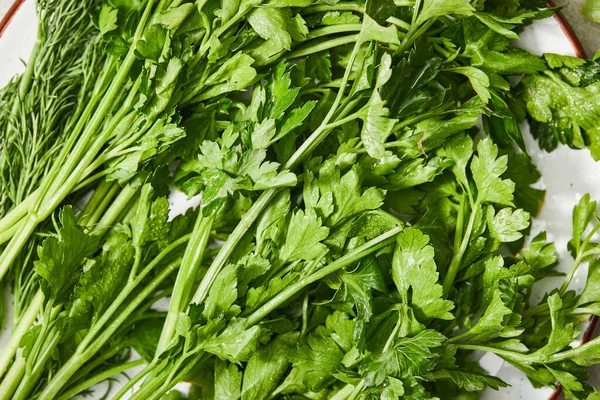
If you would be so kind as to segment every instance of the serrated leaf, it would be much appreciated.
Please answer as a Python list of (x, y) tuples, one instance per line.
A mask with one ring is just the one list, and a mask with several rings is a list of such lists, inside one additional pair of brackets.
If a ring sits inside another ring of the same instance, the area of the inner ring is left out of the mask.
[(59, 220), (61, 225), (56, 234), (45, 239), (37, 249), (39, 259), (34, 262), (35, 271), (40, 275), (45, 283), (41, 285), (48, 300), (52, 300), (55, 306), (67, 301), (76, 283), (78, 282), (84, 261), (96, 251), (100, 242), (98, 237), (87, 234), (81, 227), (76, 224), (74, 212), (70, 206), (66, 206), (59, 211)]
[(502, 179), (501, 175), (507, 170), (508, 156), (502, 156), (498, 157), (498, 147), (489, 139), (484, 139), (477, 144), (477, 155), (474, 156), (471, 163), (471, 171), (478, 190), (477, 196), (478, 202), (487, 202), (510, 206), (513, 206), (512, 202), (514, 198), (513, 195), (515, 184), (511, 181), (507, 179)]
[(458, 15), (463, 15), (467, 16), (472, 15), (475, 10), (471, 5), (468, 0), (423, 0), (423, 7), (416, 21), (418, 26), (429, 19), (444, 16), (449, 14)]
[(506, 243), (513, 242), (519, 239), (523, 236), (522, 231), (529, 227), (530, 214), (525, 211), (520, 209), (502, 208), (496, 215), (492, 206), (489, 206), (487, 210), (487, 222), (490, 232), (494, 238), (501, 242)]
[(315, 259), (327, 249), (325, 245), (321, 243), (329, 235), (329, 228), (322, 226), (321, 218), (318, 217), (314, 209), (308, 208), (305, 210), (298, 210), (293, 213), (289, 224), (284, 244), (280, 252), (280, 257), (282, 261), (309, 260)]
[(393, 259), (392, 276), (403, 302), (412, 306), (418, 319), (422, 321), (435, 318), (446, 319), (448, 320), (454, 318), (450, 312), (455, 306), (451, 301), (443, 299), (443, 287), (438, 283), (439, 277), (434, 259), (435, 254), (433, 248), (429, 243), (429, 237), (423, 234), (420, 230), (413, 228), (406, 228), (397, 237), (397, 244)]
[(475, 91), (481, 99), (484, 104), (487, 104), (491, 98), (491, 94), (489, 90), (490, 84), (490, 80), (487, 74), (479, 69), (472, 67), (458, 67), (454, 68), (448, 69), (448, 71), (457, 73), (466, 76), (469, 80)]
[(214, 400), (238, 400), (241, 396), (242, 373), (235, 364), (218, 359), (215, 362), (215, 389)]
[(450, 379), (459, 387), (471, 392), (477, 392), (489, 388), (496, 390), (510, 386), (499, 378), (492, 376), (457, 370), (441, 370), (433, 373), (432, 377), (436, 379)]
[(289, 367), (290, 363), (288, 360), (289, 354), (297, 342), (298, 338), (298, 332), (292, 332), (275, 337), (266, 346), (260, 347), (256, 353), (249, 359), (244, 372), (241, 396), (243, 400), (263, 400), (268, 399)]

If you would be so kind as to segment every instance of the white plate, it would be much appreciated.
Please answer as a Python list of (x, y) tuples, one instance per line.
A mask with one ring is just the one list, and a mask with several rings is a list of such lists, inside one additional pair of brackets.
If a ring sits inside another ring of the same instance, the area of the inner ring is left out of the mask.
[[(563, 145), (551, 154), (541, 151), (531, 136), (527, 124), (522, 126), (529, 153), (542, 174), (542, 179), (538, 186), (547, 191), (546, 199), (540, 214), (533, 224), (533, 234), (546, 230), (549, 240), (556, 243), (561, 262), (560, 268), (567, 272), (572, 262), (566, 246), (570, 238), (572, 209), (584, 193), (590, 193), (593, 199), (600, 200), (600, 163), (595, 163), (587, 151), (575, 151)], [(25, 69), (23, 60), (27, 60), (35, 42), (37, 25), (34, 0), (25, 0), (0, 38), (0, 87), (6, 85), (12, 77)], [(548, 52), (574, 56), (582, 54), (569, 32), (564, 31), (558, 19), (552, 18), (536, 22), (525, 29), (517, 45), (536, 54)], [(499, 392), (487, 390), (481, 398), (488, 400), (511, 399), (546, 400), (553, 392), (548, 389), (533, 389), (527, 379), (517, 370), (496, 356), (489, 354), (482, 357), (482, 363), (489, 373), (497, 375), (512, 386)], [(582, 266), (572, 281), (571, 288), (579, 291), (583, 288), (587, 274), (586, 266)], [(557, 285), (557, 281), (547, 279), (535, 287), (538, 301), (544, 293)], [(0, 333), (0, 349), (8, 339), (10, 328), (6, 327)], [(6, 4), (10, 0), (0, 0), (0, 11), (7, 8)], [(180, 208), (184, 198), (172, 198)], [(99, 390), (99, 394), (105, 391)]]

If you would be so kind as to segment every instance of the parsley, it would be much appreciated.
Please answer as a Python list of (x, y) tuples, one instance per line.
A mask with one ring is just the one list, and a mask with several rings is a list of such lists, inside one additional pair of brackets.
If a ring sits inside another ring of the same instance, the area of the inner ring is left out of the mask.
[[(560, 143), (597, 153), (596, 90), (600, 74), (594, 62), (553, 54), (538, 57), (510, 45), (526, 23), (552, 14), (543, 1), (441, 0), (344, 2), (303, 0), (131, 1), (56, 1), (40, 3), (40, 37), (26, 71), (0, 92), (0, 244), (0, 276), (15, 294), (15, 325), (0, 358), (0, 394), (13, 398), (70, 398), (113, 376), (144, 364), (119, 390), (118, 399), (134, 387), (132, 399), (237, 399), (304, 398), (345, 400), (372, 399), (476, 398), (482, 390), (500, 390), (508, 384), (486, 373), (471, 356), (472, 351), (492, 352), (522, 371), (535, 385), (554, 387), (558, 381), (569, 398), (596, 396), (583, 367), (600, 363), (600, 340), (571, 348), (580, 322), (600, 312), (597, 204), (586, 194), (575, 207), (569, 249), (575, 261), (565, 277), (557, 271), (557, 249), (543, 232), (529, 239), (531, 221), (543, 203), (544, 191), (533, 187), (541, 177), (528, 154), (519, 124), (526, 117), (542, 146), (550, 151)], [(533, 285), (548, 277), (562, 277), (561, 285), (539, 300), (533, 296)], [(583, 263), (590, 263), (585, 288), (580, 294), (569, 289), (571, 281)], [(186, 197), (191, 207), (182, 215), (174, 215), (173, 203)], [(186, 397), (172, 388), (182, 380), (192, 384)]]

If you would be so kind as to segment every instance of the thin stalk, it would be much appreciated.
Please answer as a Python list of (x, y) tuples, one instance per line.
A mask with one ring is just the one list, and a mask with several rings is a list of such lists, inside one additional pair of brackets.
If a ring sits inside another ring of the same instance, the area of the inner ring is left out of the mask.
[(435, 17), (426, 21), (422, 26), (417, 29), (413, 31), (412, 28), (404, 38), (397, 52), (400, 54), (404, 53), (415, 41), (419, 37), (429, 30), (429, 29), (437, 20)]
[[(390, 244), (394, 243), (395, 237), (403, 228), (397, 227), (375, 238), (338, 259), (327, 266), (289, 286), (254, 312), (246, 320), (245, 325), (246, 329), (257, 324), (264, 318), (309, 285), (352, 264)], [(180, 364), (185, 365), (182, 371), (171, 377), (170, 371), (161, 372), (161, 375), (149, 377), (145, 384), (129, 400), (146, 400), (157, 399), (190, 371), (202, 357), (204, 353), (200, 352), (194, 356), (195, 360), (180, 359)], [(126, 389), (122, 389), (112, 400), (120, 399), (134, 384), (130, 384)], [(142, 373), (138, 374), (136, 380), (140, 379), (153, 368), (148, 368)]]
[[(553, 363), (567, 360), (571, 360), (577, 356), (583, 355), (591, 351), (590, 349), (596, 349), (600, 344), (600, 337), (596, 337), (596, 338), (586, 343), (572, 349), (564, 351), (554, 354), (546, 356), (543, 356), (532, 362), (543, 363)], [(535, 353), (530, 356), (536, 356)]]
[(359, 24), (343, 24), (331, 25), (314, 29), (306, 36), (306, 40), (309, 40), (321, 37), (339, 33), (354, 32), (359, 32), (362, 28), (362, 24), (358, 23)]
[(54, 399), (68, 381), (77, 371), (84, 364), (100, 350), (112, 336), (117, 329), (123, 324), (141, 303), (147, 297), (179, 266), (181, 259), (177, 259), (162, 270), (126, 307), (111, 323), (106, 330), (100, 333), (90, 346), (86, 349), (80, 345), (73, 356), (64, 364), (48, 384), (40, 396), (40, 399)]
[[(517, 355), (521, 355), (508, 350), (504, 350), (490, 347), (486, 346), (466, 344), (456, 344), (456, 347), (460, 349), (477, 351), (490, 352), (496, 354), (500, 356), (504, 356), (509, 358), (513, 358)], [(523, 355), (522, 354), (523, 358), (527, 358), (527, 355)]]
[[(352, 394), (354, 387), (352, 384), (348, 384), (345, 386), (337, 392), (334, 396), (329, 399), (331, 400), (347, 400), (350, 395)], [(276, 397), (272, 395), (269, 399), (272, 399)]]
[[(205, 299), (212, 284), (223, 267), (236, 246), (250, 227), (275, 196), (279, 193), (279, 189), (270, 189), (263, 192), (238, 224), (213, 261), (206, 273), (192, 299), (192, 303), (198, 304)], [(335, 113), (341, 101), (350, 76), (351, 70), (360, 49), (361, 43), (356, 42), (348, 62), (339, 90), (331, 108), (321, 124), (290, 158), (283, 167), (283, 169), (292, 170), (326, 137), (329, 132), (326, 127)]]
[(71, 383), (78, 385), (78, 382), (82, 382), (86, 376), (92, 372), (100, 365), (111, 358), (117, 355), (122, 350), (122, 346), (115, 346), (108, 351), (104, 352), (96, 358), (77, 371), (69, 381)]
[(454, 246), (454, 252), (458, 254), (463, 239), (464, 227), (466, 208), (467, 204), (466, 201), (466, 194), (463, 193), (460, 198), (460, 202), (458, 210), (457, 219), (457, 224), (455, 229)]
[(451, 288), (462, 265), (462, 259), (470, 241), (476, 217), (480, 204), (479, 200), (477, 200), (470, 216), (467, 227), (464, 233), (460, 247), (454, 254), (443, 282), (443, 289), (444, 297), (447, 297)]
[(112, 376), (144, 364), (144, 360), (139, 360), (131, 361), (131, 362), (116, 366), (100, 373), (84, 381), (70, 389), (60, 396), (57, 400), (66, 400), (70, 399), (76, 395), (98, 383), (99, 383)]
[(0, 245), (9, 241), (16, 234), (19, 229), (20, 225), (21, 224), (17, 223), (16, 224), (12, 226), (2, 233), (0, 233)]
[(396, 17), (392, 17), (394, 16), (387, 18), (387, 22), (388, 22), (398, 27), (407, 31), (409, 31), (411, 28), (411, 24), (408, 23)]
[(415, 0), (415, 2), (413, 6), (414, 7), (413, 12), (412, 21), (411, 25), (413, 26), (416, 26), (416, 22), (420, 13), (421, 6), (422, 0)]
[(592, 230), (586, 237), (582, 243), (574, 263), (566, 277), (561, 287), (558, 292), (561, 297), (567, 290), (569, 285), (580, 265), (583, 260), (585, 254), (585, 250), (592, 238), (595, 234), (600, 228), (600, 224), (597, 224)]
[(32, 371), (27, 373), (24, 380), (22, 380), (13, 397), (13, 400), (28, 400), (32, 391), (38, 383), (40, 378), (44, 371), (45, 365), (54, 352), (56, 346), (62, 337), (56, 332), (45, 344), (44, 348), (37, 361), (36, 366)]
[(11, 239), (12, 235), (10, 236), (5, 235), (4, 232), (8, 232), (12, 228), (17, 226), (27, 214), (28, 211), (36, 200), (40, 193), (39, 189), (31, 194), (25, 199), (5, 215), (0, 221), (0, 243), (1, 244), (8, 242)]
[(20, 354), (14, 362), (4, 380), (1, 381), (0, 386), (0, 400), (7, 400), (11, 399), (14, 392), (15, 392), (25, 373), (25, 367), (26, 361)]
[(21, 318), (18, 324), (14, 329), (10, 338), (3, 349), (0, 355), (0, 378), (3, 376), (10, 362), (16, 353), (17, 350), (23, 337), (29, 330), (35, 321), (42, 307), (44, 297), (42, 292), (40, 290), (32, 300), (27, 309)]
[(336, 97), (330, 109), (321, 124), (290, 158), (285, 164), (284, 169), (293, 170), (306, 156), (306, 155), (311, 153), (314, 149), (328, 134), (327, 126), (333, 117), (339, 106), (344, 95), (345, 89), (348, 83), (353, 66), (360, 49), (362, 43), (356, 42), (350, 57)]
[(364, 6), (359, 4), (355, 2), (341, 2), (332, 5), (326, 4), (322, 4), (306, 7), (302, 12), (303, 15), (307, 15), (311, 14), (322, 13), (332, 11), (352, 11), (364, 14), (365, 10)]
[(193, 284), (197, 275), (198, 269), (204, 257), (205, 251), (209, 240), (215, 213), (207, 217), (203, 216), (202, 210), (199, 210), (198, 216), (190, 240), (187, 245), (176, 280), (170, 302), (167, 316), (165, 320), (155, 354), (157, 358), (168, 346), (175, 334), (177, 321), (180, 312), (184, 311), (187, 307)]
[(83, 226), (90, 226), (96, 223), (116, 193), (119, 187), (118, 183), (114, 182), (102, 181), (98, 186), (85, 206), (81, 214), (81, 218), (79, 220), (79, 224)]
[(336, 47), (351, 43), (356, 43), (359, 35), (357, 34), (353, 34), (321, 42), (317, 44), (312, 44), (308, 46), (289, 52), (286, 56), (288, 59), (299, 58), (303, 57)]
[(279, 307), (307, 286), (360, 260), (370, 254), (393, 243), (397, 234), (403, 229), (401, 227), (397, 227), (375, 238), (352, 251), (333, 262), (327, 266), (289, 286), (282, 291), (249, 316), (246, 321), (247, 326), (253, 326), (273, 311)]
[[(152, 371), (155, 366), (156, 360), (154, 360), (149, 364), (141, 371), (132, 378), (130, 379), (124, 384), (113, 398), (113, 400), (117, 400), (121, 398), (130, 390), (145, 376)], [(132, 398), (136, 396), (134, 394)]]
[[(153, 380), (152, 384), (143, 387), (131, 396), (129, 400), (158, 400), (177, 382), (182, 381), (202, 359), (205, 355), (201, 353), (193, 356), (191, 360), (186, 360), (182, 369), (168, 381), (161, 384), (162, 380), (160, 379)], [(112, 400), (118, 400), (122, 395), (120, 396), (115, 396)], [(165, 371), (162, 375), (168, 375), (170, 371)]]
[(139, 188), (135, 188), (131, 185), (126, 185), (121, 191), (108, 210), (104, 214), (95, 227), (94, 231), (102, 235), (106, 230), (112, 226), (119, 216), (127, 207), (132, 199), (137, 193)]
[(275, 196), (279, 193), (279, 189), (268, 189), (262, 193), (253, 205), (244, 215), (225, 243), (224, 243), (219, 252), (211, 264), (194, 295), (190, 304), (199, 304), (206, 296), (211, 286), (218, 274), (237, 245), (244, 235), (250, 228), (254, 222)]

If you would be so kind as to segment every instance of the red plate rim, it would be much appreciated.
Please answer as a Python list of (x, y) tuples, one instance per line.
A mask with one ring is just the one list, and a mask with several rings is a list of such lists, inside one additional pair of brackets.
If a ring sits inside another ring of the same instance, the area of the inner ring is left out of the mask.
[[(554, 16), (570, 42), (578, 58), (586, 58), (586, 53), (579, 39), (566, 19), (559, 11)], [(25, 0), (15, 0), (5, 15), (0, 21), (0, 38), (11, 21)], [(592, 317), (583, 339), (584, 344), (593, 338), (594, 331), (598, 323), (598, 317)], [(561, 386), (558, 386), (558, 390), (551, 396), (549, 400), (556, 400), (562, 391)], [(547, 0), (548, 7), (557, 7), (553, 0)]]

